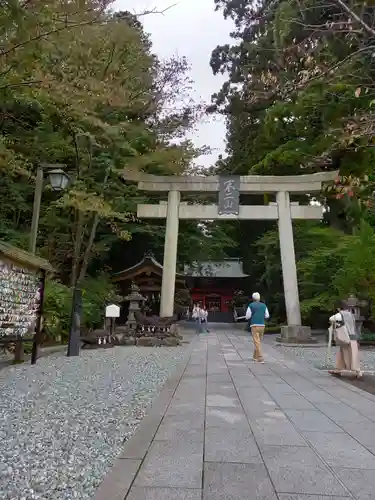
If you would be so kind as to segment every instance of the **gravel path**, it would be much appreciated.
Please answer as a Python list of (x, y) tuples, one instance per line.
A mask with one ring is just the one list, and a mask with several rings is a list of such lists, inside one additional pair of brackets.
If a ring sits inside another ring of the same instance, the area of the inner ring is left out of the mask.
[(79, 358), (67, 358), (63, 356), (51, 356), (39, 360), (36, 366), (26, 365), (3, 369), (0, 373), (1, 402), (0, 407), (0, 495), (2, 500), (52, 500), (91, 499), (95, 490), (121, 450), (123, 442), (133, 434), (148, 406), (160, 391), (165, 381), (187, 353), (189, 346), (170, 348), (118, 348), (83, 352)]
[[(320, 369), (334, 368), (335, 360), (337, 349), (336, 347), (332, 347), (332, 353), (331, 358), (327, 365), (327, 347), (294, 347), (283, 345), (276, 345), (274, 342), (273, 347), (285, 353), (285, 354), (295, 356), (313, 365), (317, 368)], [(372, 371), (375, 370), (375, 347), (370, 348), (368, 347), (361, 347), (360, 352), (361, 366), (363, 370), (368, 370)]]

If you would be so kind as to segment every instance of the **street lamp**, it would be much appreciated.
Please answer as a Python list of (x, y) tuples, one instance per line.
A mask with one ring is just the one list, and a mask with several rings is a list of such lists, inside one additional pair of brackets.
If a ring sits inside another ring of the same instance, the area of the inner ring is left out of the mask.
[[(37, 168), (35, 189), (34, 196), (32, 220), (29, 247), (29, 252), (34, 255), (36, 251), (36, 245), (40, 212), (40, 208), (42, 195), (44, 175), (44, 169), (49, 173), (49, 181), (53, 191), (60, 191), (66, 188), (69, 183), (69, 176), (60, 167), (65, 165), (40, 164)], [(41, 309), (33, 344), (31, 360), (31, 364), (35, 364), (38, 356), (38, 346), (40, 342), (41, 329), (40, 324), (42, 312), (42, 309)], [(43, 295), (41, 298), (41, 304), (43, 304)]]
[(70, 180), (69, 176), (65, 173), (63, 169), (59, 168), (49, 170), (48, 174), (49, 178), (49, 181), (52, 188), (52, 190), (57, 192), (62, 191), (67, 188), (68, 185)]
[(65, 165), (53, 164), (40, 164), (37, 169), (33, 208), (32, 220), (29, 247), (29, 251), (31, 254), (35, 254), (39, 220), (40, 213), (40, 209), (43, 186), (44, 174), (45, 169), (49, 175), (49, 181), (53, 191), (62, 191), (68, 186), (70, 179), (61, 167), (66, 167)]

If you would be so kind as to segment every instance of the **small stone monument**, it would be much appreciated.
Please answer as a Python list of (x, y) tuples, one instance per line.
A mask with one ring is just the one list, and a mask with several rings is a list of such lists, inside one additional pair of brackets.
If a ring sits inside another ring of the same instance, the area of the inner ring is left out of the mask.
[(126, 325), (128, 329), (135, 330), (136, 328), (137, 322), (135, 318), (134, 313), (140, 311), (140, 304), (147, 299), (139, 293), (140, 289), (133, 281), (130, 288), (130, 294), (125, 297), (124, 300), (129, 301), (129, 311), (127, 320)]
[(281, 326), (281, 335), (276, 338), (276, 341), (280, 343), (291, 344), (314, 344), (318, 341), (311, 336), (311, 328), (307, 326), (295, 325), (291, 326), (287, 325), (285, 326)]
[(350, 295), (346, 301), (347, 304), (352, 313), (355, 317), (356, 327), (356, 332), (358, 337), (360, 337), (362, 328), (363, 322), (365, 318), (362, 314), (361, 309), (367, 306), (367, 301), (361, 301), (354, 296), (355, 295)]
[(146, 346), (150, 347), (157, 346), (175, 346), (179, 345), (182, 338), (178, 333), (176, 324), (178, 320), (178, 315), (168, 318), (161, 318), (158, 316), (147, 316), (141, 313), (141, 305), (146, 299), (139, 292), (139, 287), (134, 283), (132, 283), (129, 295), (125, 298), (129, 303), (129, 309), (128, 318), (125, 326), (117, 326), (115, 337), (117, 345), (138, 346)]

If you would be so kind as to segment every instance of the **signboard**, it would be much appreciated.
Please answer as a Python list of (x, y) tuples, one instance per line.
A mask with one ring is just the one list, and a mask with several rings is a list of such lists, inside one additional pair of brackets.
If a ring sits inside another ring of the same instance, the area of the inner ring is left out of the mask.
[(220, 176), (219, 181), (219, 200), (218, 211), (219, 215), (239, 215), (240, 188), (240, 176)]
[(112, 305), (108, 305), (106, 308), (105, 314), (106, 318), (116, 318), (120, 317), (120, 307), (114, 304), (110, 304)]
[(36, 273), (26, 268), (19, 267), (14, 264), (6, 262), (0, 260), (0, 337), (9, 336), (34, 336), (42, 294), (42, 284), (41, 277)]

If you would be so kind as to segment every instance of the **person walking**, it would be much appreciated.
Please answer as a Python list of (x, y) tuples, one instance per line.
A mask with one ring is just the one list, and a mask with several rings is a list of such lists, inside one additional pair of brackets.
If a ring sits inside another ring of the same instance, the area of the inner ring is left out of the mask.
[[(360, 366), (359, 352), (358, 343), (359, 337), (356, 330), (356, 324), (354, 315), (351, 312), (347, 303), (343, 301), (338, 312), (329, 318), (336, 342), (339, 347), (336, 358), (336, 366), (334, 370), (329, 370), (329, 373), (335, 375), (341, 375), (341, 371), (351, 371), (356, 373), (357, 378), (362, 378), (362, 372)], [(343, 337), (347, 337), (347, 343), (338, 342), (340, 334), (336, 333), (338, 329), (345, 329)]]
[(201, 333), (209, 333), (208, 326), (208, 312), (206, 307), (204, 305), (204, 307), (200, 309), (200, 319)]
[(252, 296), (253, 302), (249, 303), (248, 307), (246, 311), (246, 319), (249, 323), (249, 327), (251, 331), (254, 344), (253, 360), (260, 363), (264, 363), (264, 360), (261, 347), (261, 341), (264, 334), (265, 326), (265, 320), (270, 318), (268, 309), (265, 303), (260, 301), (260, 294), (256, 292)]
[(196, 333), (199, 333), (200, 331), (200, 322), (199, 313), (200, 309), (199, 304), (194, 304), (193, 310), (192, 313), (192, 319), (193, 319), (195, 323)]

